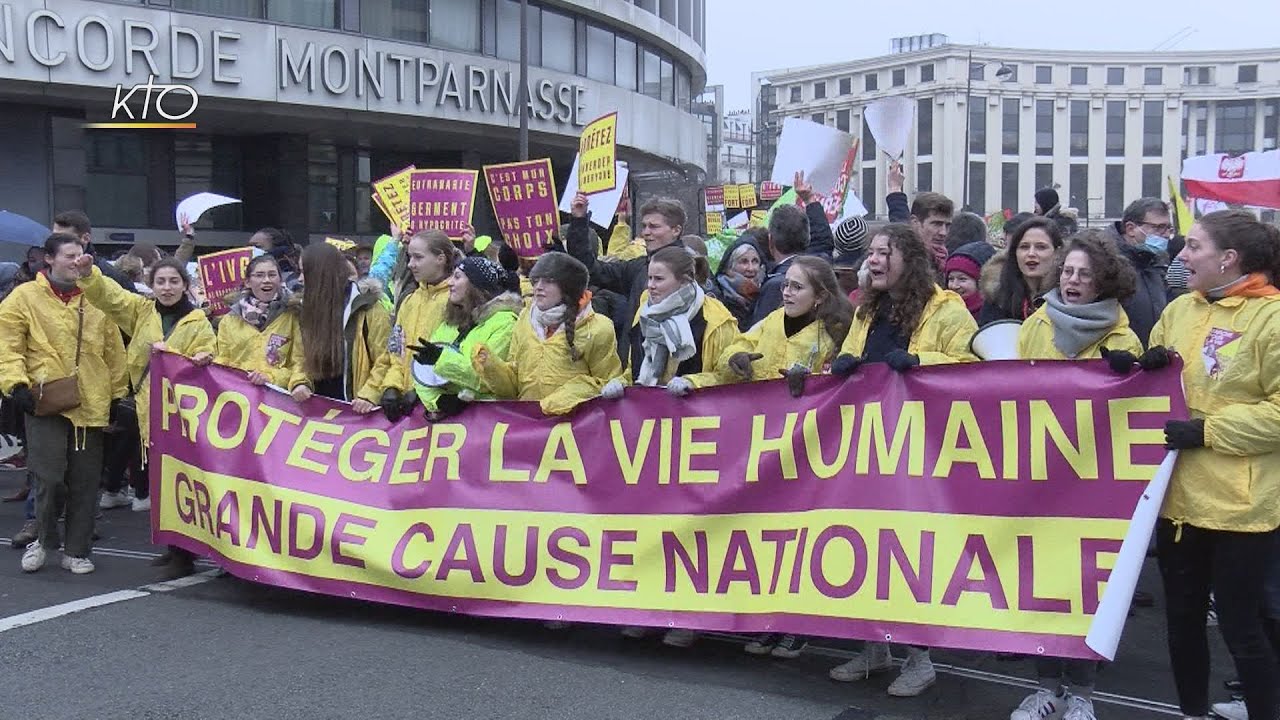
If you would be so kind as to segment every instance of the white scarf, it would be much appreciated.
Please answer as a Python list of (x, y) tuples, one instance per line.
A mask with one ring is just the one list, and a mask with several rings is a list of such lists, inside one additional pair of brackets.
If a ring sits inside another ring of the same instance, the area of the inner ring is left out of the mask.
[(643, 386), (655, 386), (660, 384), (670, 358), (674, 357), (681, 362), (694, 356), (697, 350), (690, 322), (702, 308), (706, 293), (695, 283), (688, 283), (658, 303), (649, 302), (641, 311), (639, 320), (643, 338), (643, 359), (635, 382)]
[[(540, 340), (545, 341), (556, 332), (562, 330), (568, 314), (569, 307), (563, 303), (558, 304), (547, 310), (540, 310), (536, 304), (530, 304), (530, 319), (533, 330)], [(575, 324), (579, 324), (593, 312), (591, 306), (588, 302), (579, 312), (574, 320)], [(554, 328), (553, 332), (547, 331)]]

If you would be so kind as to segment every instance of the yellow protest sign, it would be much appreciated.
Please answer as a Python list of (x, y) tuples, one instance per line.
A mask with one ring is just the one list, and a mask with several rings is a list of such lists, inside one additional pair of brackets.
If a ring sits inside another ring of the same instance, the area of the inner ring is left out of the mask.
[(769, 213), (765, 210), (753, 210), (750, 212), (749, 227), (756, 228), (766, 227)]
[(755, 184), (740, 184), (738, 189), (740, 208), (754, 208), (757, 204)]
[(715, 236), (721, 233), (723, 229), (724, 219), (724, 213), (714, 211), (706, 213), (706, 231), (709, 236)]
[(616, 133), (618, 114), (614, 112), (589, 123), (584, 129), (580, 137), (579, 154), (579, 191), (587, 195), (616, 189), (617, 184), (616, 167)]
[(325, 242), (336, 247), (339, 251), (346, 252), (350, 250), (356, 246), (356, 242), (342, 238), (326, 237)]
[(725, 185), (723, 189), (724, 191), (724, 205), (726, 209), (738, 209), (742, 207), (740, 200), (740, 190), (738, 185)]
[(372, 186), (376, 203), (392, 223), (396, 223), (401, 228), (407, 227), (409, 223), (410, 201), (410, 185), (412, 173), (417, 168), (411, 165), (395, 173), (374, 182)]

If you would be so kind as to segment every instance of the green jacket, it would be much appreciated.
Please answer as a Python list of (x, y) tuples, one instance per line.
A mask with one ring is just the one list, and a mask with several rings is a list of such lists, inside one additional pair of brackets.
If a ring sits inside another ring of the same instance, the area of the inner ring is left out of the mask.
[(508, 360), (514, 327), (523, 307), (523, 299), (515, 293), (504, 293), (475, 310), (475, 326), (458, 342), (459, 328), (443, 322), (430, 337), (431, 342), (445, 347), (434, 367), (435, 374), (449, 382), (444, 387), (428, 386), (415, 381), (415, 388), (418, 396), (428, 410), (436, 411), (438, 399), (445, 394), (461, 394), (473, 399), (493, 399), (493, 395), (483, 391), (481, 382), (472, 365), (472, 356), (478, 345), (483, 345), (503, 360)]

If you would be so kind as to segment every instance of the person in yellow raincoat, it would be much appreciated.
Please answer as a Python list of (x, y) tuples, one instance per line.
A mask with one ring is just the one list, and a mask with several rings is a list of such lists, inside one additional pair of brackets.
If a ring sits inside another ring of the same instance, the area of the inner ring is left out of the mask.
[(1280, 549), (1276, 544), (1280, 517), (1280, 288), (1280, 229), (1260, 222), (1247, 211), (1231, 210), (1207, 214), (1191, 227), (1179, 257), (1188, 271), (1188, 292), (1169, 303), (1150, 335), (1151, 348), (1136, 362), (1145, 369), (1156, 369), (1167, 363), (1170, 349), (1183, 357), (1182, 381), (1191, 418), (1166, 422), (1166, 446), (1180, 451), (1156, 529), (1158, 558), (1166, 596), (1167, 635), (1175, 683), (1183, 716), (1205, 716), (1208, 711), (1209, 658), (1206, 637), (1206, 609), (1212, 589), (1219, 626), (1243, 687), (1244, 700), (1249, 718), (1277, 717), (1280, 703), (1279, 631)]
[(302, 353), (298, 309), (284, 285), (277, 260), (272, 255), (263, 255), (252, 259), (245, 270), (245, 291), (229, 299), (230, 310), (219, 323), (217, 352), (212, 362), (247, 372), (250, 383), (257, 385), (271, 384), (286, 390), (301, 365)]
[(486, 389), (498, 399), (537, 400), (546, 415), (566, 415), (583, 402), (597, 396), (606, 383), (621, 374), (621, 368), (612, 321), (591, 310), (587, 268), (582, 263), (563, 252), (548, 252), (540, 257), (529, 274), (535, 288), (533, 301), (520, 315), (511, 341), (510, 360), (505, 361), (481, 344), (473, 354), (473, 363)]
[(430, 338), (443, 321), (449, 297), (449, 280), (460, 255), (446, 234), (439, 230), (430, 230), (411, 236), (404, 248), (408, 270), (417, 286), (412, 292), (396, 299), (391, 330), (386, 345), (386, 351), (380, 355), (372, 373), (352, 403), (353, 410), (360, 413), (369, 413), (381, 408), (389, 421), (394, 422), (408, 414), (416, 402), (411, 366), (414, 354), (407, 350), (407, 344), (418, 338)]
[(314, 394), (340, 401), (354, 401), (359, 391), (375, 376), (378, 358), (385, 353), (391, 328), (389, 312), (380, 303), (381, 286), (359, 282), (354, 268), (338, 248), (328, 242), (308, 244), (301, 257), (303, 291), (299, 316), (302, 346), (302, 364), (289, 383), (294, 401), (304, 402)]
[[(134, 510), (150, 510), (147, 464), (149, 433), (150, 366), (152, 353), (158, 351), (175, 352), (203, 364), (211, 359), (216, 349), (216, 336), (203, 310), (192, 304), (187, 294), (191, 282), (183, 264), (172, 258), (159, 260), (152, 268), (150, 284), (154, 299), (129, 292), (103, 276), (89, 255), (82, 255), (77, 262), (81, 278), (78, 283), (90, 303), (104, 312), (130, 339), (126, 352), (130, 382), (136, 398), (136, 410), (142, 445), (142, 470), (132, 480), (135, 497)], [(178, 548), (171, 548), (154, 562), (165, 567), (163, 578), (170, 579), (187, 575), (194, 571), (193, 555)]]
[[(1052, 360), (1133, 357), (1143, 352), (1141, 341), (1132, 329), (1121, 303), (1134, 293), (1137, 279), (1131, 264), (1120, 253), (1114, 241), (1104, 230), (1085, 231), (1067, 240), (1059, 266), (1057, 286), (1044, 295), (1044, 302), (1021, 326), (1018, 337), (1018, 358), (1030, 360)], [(1092, 699), (1097, 663), (1091, 660), (1070, 659), (1041, 655), (1036, 658), (1036, 672), (1040, 687), (1025, 697), (1011, 715), (1014, 720), (1033, 720), (1060, 715), (1073, 718), (1094, 718)]]
[[(918, 366), (976, 361), (968, 345), (978, 326), (963, 300), (957, 293), (940, 289), (934, 281), (936, 269), (933, 256), (914, 229), (906, 224), (889, 224), (876, 231), (871, 240), (866, 263), (869, 282), (861, 288), (852, 327), (832, 368), (833, 375), (851, 377), (864, 362), (883, 362), (899, 373)], [(912, 647), (897, 679), (887, 688), (890, 695), (901, 697), (917, 696), (937, 680), (928, 649)], [(838, 681), (853, 682), (894, 667), (888, 643), (868, 643), (853, 659), (832, 669), (828, 675)]]
[[(66, 533), (61, 567), (80, 575), (95, 570), (90, 554), (103, 460), (103, 432), (117, 403), (127, 394), (126, 358), (120, 331), (103, 312), (89, 303), (77, 285), (77, 263), (84, 251), (74, 235), (55, 233), (47, 238), (44, 246), (46, 267), (34, 280), (16, 287), (0, 305), (0, 391), (25, 414), (28, 466), (35, 479), (37, 538), (28, 545), (20, 563), (24, 572), (35, 572), (44, 566), (48, 553), (60, 547), (59, 515), (65, 507)], [(78, 405), (37, 415), (43, 384), (74, 377), (78, 395)]]
[(1045, 294), (1043, 304), (1021, 326), (1018, 336), (1018, 357), (1025, 359), (1095, 359), (1119, 351), (1140, 355), (1144, 351), (1141, 342), (1130, 326), (1128, 318), (1121, 304), (1135, 292), (1136, 276), (1131, 264), (1119, 252), (1113, 239), (1103, 230), (1093, 229), (1075, 236), (1068, 241), (1060, 263), (1058, 286)]

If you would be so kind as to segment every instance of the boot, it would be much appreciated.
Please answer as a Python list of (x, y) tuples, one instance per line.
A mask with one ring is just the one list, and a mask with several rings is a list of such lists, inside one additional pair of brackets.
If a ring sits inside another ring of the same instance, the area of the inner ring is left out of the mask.
[(149, 561), (149, 565), (153, 567), (160, 567), (167, 566), (173, 559), (173, 547), (167, 545), (163, 553)]
[(36, 520), (26, 520), (21, 529), (11, 539), (11, 546), (16, 549), (24, 548), (29, 544), (37, 539), (38, 535), (38, 524)]
[(194, 555), (186, 551), (179, 548), (171, 548), (172, 555), (170, 561), (163, 569), (161, 573), (161, 577), (163, 581), (173, 580), (193, 574), (195, 572), (194, 565)]

